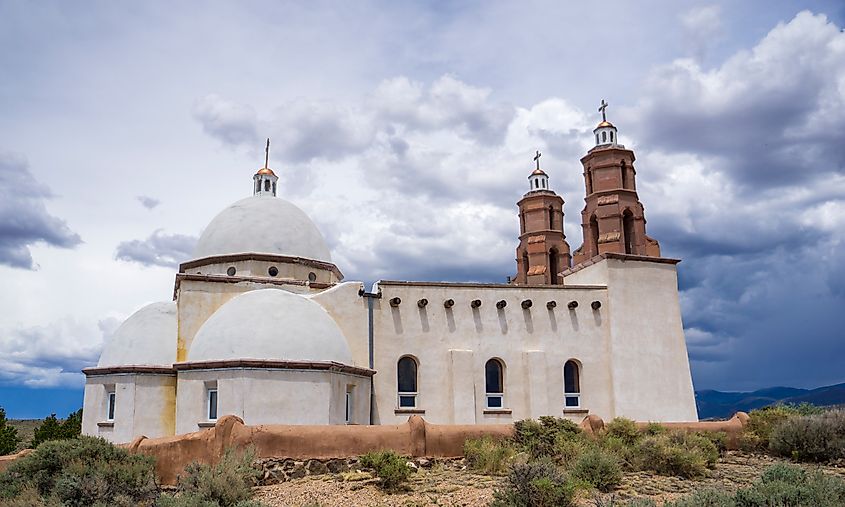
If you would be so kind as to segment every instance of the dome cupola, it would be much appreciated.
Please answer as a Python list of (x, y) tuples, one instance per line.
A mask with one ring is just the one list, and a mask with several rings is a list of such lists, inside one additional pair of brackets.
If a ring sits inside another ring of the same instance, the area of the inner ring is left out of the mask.
[(254, 183), (254, 195), (269, 196), (276, 196), (278, 178), (272, 170), (268, 167), (269, 159), (269, 152), (270, 140), (268, 137), (265, 149), (265, 164), (263, 168), (259, 169), (253, 177)]

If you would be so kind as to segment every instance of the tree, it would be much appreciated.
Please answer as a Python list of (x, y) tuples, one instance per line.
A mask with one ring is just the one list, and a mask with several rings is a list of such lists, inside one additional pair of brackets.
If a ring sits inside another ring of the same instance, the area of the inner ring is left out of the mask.
[(77, 438), (81, 432), (82, 409), (69, 414), (65, 420), (61, 421), (57, 419), (55, 414), (51, 414), (49, 417), (45, 418), (41, 425), (36, 428), (30, 446), (32, 448), (36, 448), (40, 443), (50, 440), (57, 440)]
[(7, 422), (5, 410), (0, 406), (0, 455), (12, 454), (16, 449), (20, 441), (20, 440), (17, 434), (17, 429), (8, 425)]

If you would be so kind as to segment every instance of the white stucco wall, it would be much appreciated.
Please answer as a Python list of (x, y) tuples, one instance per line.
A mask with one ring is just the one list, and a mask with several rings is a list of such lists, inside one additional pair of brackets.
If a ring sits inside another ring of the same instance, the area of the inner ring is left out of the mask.
[[(606, 305), (606, 291), (601, 288), (529, 288), (514, 286), (473, 286), (381, 283), (382, 298), (374, 302), (376, 424), (394, 424), (407, 419), (408, 414), (397, 410), (397, 361), (404, 355), (411, 355), (418, 360), (418, 405), (427, 421), (446, 424), (501, 423), (543, 415), (569, 416), (580, 422), (584, 413), (563, 414), (563, 364), (573, 358), (582, 363), (581, 378), (582, 407), (603, 417), (613, 414), (608, 346), (608, 326), (602, 311), (594, 312), (589, 304), (596, 299)], [(500, 358), (505, 365), (505, 408), (512, 412), (504, 414), (485, 414), (485, 363), (492, 358)], [(391, 307), (388, 301), (396, 296), (403, 301), (398, 307)], [(520, 305), (525, 299), (533, 300), (533, 306), (526, 311)], [(469, 303), (475, 299), (483, 300), (480, 308), (472, 309)], [(425, 308), (419, 308), (416, 303), (423, 297), (430, 302)], [(456, 301), (451, 309), (444, 308), (443, 303), (447, 298)], [(498, 300), (507, 300), (507, 306), (500, 310), (495, 306)], [(545, 304), (551, 300), (556, 300), (557, 307), (549, 311)], [(580, 304), (574, 311), (567, 308), (571, 300)]]
[[(112, 374), (114, 375), (89, 376), (85, 384), (82, 430), (83, 434), (102, 437), (114, 443), (130, 443), (136, 436), (145, 435), (151, 438), (173, 435), (175, 430), (176, 378), (171, 375), (141, 374)], [(116, 393), (114, 422), (107, 421), (107, 404), (106, 393), (112, 389)]]
[(697, 413), (679, 304), (676, 265), (663, 263), (609, 259), (605, 261), (608, 277), (608, 312), (611, 334), (611, 355), (616, 415), (642, 421), (697, 421)]
[(337, 324), (346, 338), (352, 354), (353, 366), (369, 368), (369, 336), (367, 299), (360, 296), (358, 291), (364, 288), (362, 282), (344, 282), (324, 291), (310, 296), (312, 300), (322, 305)]
[(370, 394), (370, 378), (329, 371), (245, 368), (194, 370), (178, 372), (176, 411), (176, 432), (181, 433), (197, 431), (207, 420), (206, 390), (211, 383), (215, 383), (218, 391), (218, 417), (231, 414), (242, 418), (247, 425), (270, 424), (345, 424), (345, 397), (348, 386), (354, 393), (354, 405), (353, 424), (364, 424), (368, 422)]

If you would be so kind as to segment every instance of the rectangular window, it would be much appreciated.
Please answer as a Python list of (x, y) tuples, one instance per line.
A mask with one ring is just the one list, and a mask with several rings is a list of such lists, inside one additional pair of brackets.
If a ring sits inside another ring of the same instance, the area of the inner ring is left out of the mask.
[(216, 388), (209, 388), (207, 391), (207, 408), (208, 406), (207, 417), (210, 422), (218, 419), (218, 392)]
[(399, 408), (416, 408), (416, 399), (417, 393), (407, 392), (400, 392), (398, 396), (398, 404)]
[(580, 393), (565, 393), (565, 408), (580, 408)]
[(114, 421), (115, 409), (116, 395), (115, 391), (108, 391), (107, 394), (107, 418), (106, 416), (107, 421)]
[(347, 385), (346, 389), (345, 406), (345, 420), (346, 424), (354, 424), (354, 385)]
[(486, 398), (487, 402), (487, 408), (496, 409), (503, 407), (503, 394), (487, 394)]

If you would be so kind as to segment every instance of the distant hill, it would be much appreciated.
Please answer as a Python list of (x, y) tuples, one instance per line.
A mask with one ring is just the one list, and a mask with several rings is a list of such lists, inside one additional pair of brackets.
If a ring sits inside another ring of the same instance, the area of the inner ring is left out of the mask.
[(785, 387), (772, 387), (750, 392), (724, 392), (712, 390), (696, 391), (695, 395), (700, 419), (721, 418), (729, 417), (738, 411), (747, 411), (768, 406), (779, 402), (790, 404), (808, 403), (819, 406), (828, 406), (845, 404), (845, 383), (808, 390), (804, 389)]

